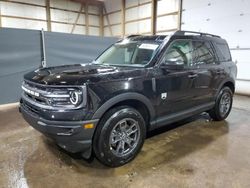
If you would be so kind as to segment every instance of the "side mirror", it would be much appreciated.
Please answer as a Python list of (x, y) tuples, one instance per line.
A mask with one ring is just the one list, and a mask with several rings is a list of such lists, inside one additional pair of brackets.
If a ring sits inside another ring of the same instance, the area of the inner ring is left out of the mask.
[(162, 68), (165, 68), (171, 70), (179, 70), (184, 69), (184, 61), (175, 59), (167, 59), (169, 60), (165, 60), (161, 65)]

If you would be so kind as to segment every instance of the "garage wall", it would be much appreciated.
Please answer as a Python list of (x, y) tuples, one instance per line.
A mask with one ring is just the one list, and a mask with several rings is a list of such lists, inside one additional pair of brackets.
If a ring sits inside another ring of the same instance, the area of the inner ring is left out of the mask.
[[(0, 31), (0, 93), (0, 104), (16, 102), (19, 100), (21, 92), (21, 84), (23, 79), (23, 75), (28, 72), (36, 69), (41, 66), (42, 55), (41, 32), (36, 30), (13, 29), (1, 28)], [(67, 64), (89, 63), (94, 59), (105, 49), (117, 40), (117, 38), (81, 35), (51, 32), (45, 32), (45, 42), (47, 66), (57, 66)]]
[[(103, 36), (114, 36), (118, 37), (126, 35), (137, 34), (167, 34), (178, 29), (179, 25), (179, 9), (181, 0), (106, 0), (103, 7), (101, 2), (96, 5), (91, 4), (91, 0), (86, 4), (82, 4), (69, 0), (38, 0), (34, 1), (30, 0), (0, 0), (0, 27), (32, 29), (59, 32)], [(153, 24), (153, 10), (156, 10), (156, 29), (152, 29)], [(153, 8), (156, 3), (156, 9)]]
[(167, 35), (179, 29), (179, 18), (180, 0), (158, 0), (157, 3), (157, 22), (156, 27), (157, 34), (160, 34)]
[(150, 0), (126, 0), (125, 3), (125, 35), (140, 34), (151, 34), (151, 18), (152, 10), (151, 12), (152, 6), (152, 4)]
[[(108, 0), (104, 2), (105, 7), (104, 14), (104, 36), (123, 36), (123, 34), (126, 36), (133, 34), (145, 34), (143, 35), (153, 34), (152, 26), (153, 2), (155, 1), (157, 6), (156, 11), (156, 30), (155, 34), (169, 34), (169, 33), (177, 30), (179, 26), (179, 15), (180, 0), (128, 0), (124, 0), (124, 9), (122, 8), (123, 6), (122, 0)], [(124, 23), (123, 20), (123, 10), (124, 12)], [(123, 31), (123, 23), (124, 25), (124, 34)]]
[(89, 5), (85, 4), (83, 5), (79, 3), (66, 0), (34, 0), (36, 1), (28, 0), (18, 0), (12, 1), (4, 0), (0, 0), (0, 27), (17, 28), (32, 29), (49, 31), (69, 33), (79, 34), (96, 35), (100, 35), (101, 31), (100, 26), (100, 7), (96, 5)]
[(238, 74), (236, 84), (236, 92), (250, 95), (250, 72), (249, 74), (250, 66), (250, 44), (248, 39), (250, 31), (250, 1), (246, 0), (183, 0), (182, 25), (182, 30), (189, 30), (205, 32), (213, 33), (219, 35), (220, 35), (228, 41), (231, 51), (233, 60), (237, 63), (238, 70)]
[(122, 20), (121, 7), (121, 0), (109, 0), (104, 3), (105, 7), (104, 8), (103, 16), (104, 30), (104, 36), (117, 36), (117, 37), (121, 36), (122, 31), (121, 18)]

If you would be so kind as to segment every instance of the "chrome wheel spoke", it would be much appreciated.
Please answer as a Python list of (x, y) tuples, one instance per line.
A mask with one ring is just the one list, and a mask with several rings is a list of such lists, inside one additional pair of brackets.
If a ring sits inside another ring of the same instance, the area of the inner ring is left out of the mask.
[(121, 136), (120, 133), (115, 130), (113, 130), (111, 134), (111, 144), (113, 145), (120, 141), (121, 140)]
[(122, 140), (120, 137), (114, 137), (112, 140), (111, 144), (114, 145), (118, 142)]
[(124, 145), (125, 147), (125, 142), (121, 140), (122, 141), (119, 141), (117, 146), (115, 150), (115, 153), (119, 155), (119, 154), (123, 154), (125, 149)]
[(131, 148), (132, 148), (134, 143), (135, 143), (136, 138), (132, 138), (128, 137), (126, 141), (126, 142), (130, 149)]
[(119, 141), (118, 144), (118, 145), (115, 151), (117, 152), (115, 153), (121, 153), (119, 152), (122, 146), (121, 142), (123, 141)]
[(131, 125), (129, 129), (126, 130), (127, 135), (129, 136), (134, 133), (137, 132), (138, 129), (137, 129), (135, 124), (134, 124), (132, 125)]
[(125, 142), (123, 141), (121, 141), (121, 154), (123, 154), (125, 150)]

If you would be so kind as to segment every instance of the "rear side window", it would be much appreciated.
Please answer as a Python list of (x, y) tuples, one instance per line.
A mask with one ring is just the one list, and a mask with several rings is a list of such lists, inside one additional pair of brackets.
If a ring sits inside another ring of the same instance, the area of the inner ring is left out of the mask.
[(210, 43), (205, 41), (193, 41), (193, 65), (197, 66), (207, 64), (214, 64), (215, 62), (215, 58), (214, 53), (212, 47)]
[(214, 43), (215, 47), (216, 47), (216, 51), (218, 56), (218, 58), (220, 62), (227, 61), (231, 61), (231, 56), (229, 48), (227, 44), (225, 43), (216, 43), (218, 42)]

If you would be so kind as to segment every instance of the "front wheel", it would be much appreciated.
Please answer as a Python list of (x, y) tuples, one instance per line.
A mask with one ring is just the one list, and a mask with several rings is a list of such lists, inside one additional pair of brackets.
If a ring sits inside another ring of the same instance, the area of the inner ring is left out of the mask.
[(146, 133), (145, 121), (141, 115), (136, 109), (126, 106), (120, 106), (114, 108), (107, 112), (101, 120), (98, 126), (94, 137), (93, 144), (93, 148), (96, 156), (99, 161), (108, 166), (114, 167), (121, 166), (127, 163), (133, 159), (139, 152), (144, 142), (145, 137)]
[(216, 103), (214, 107), (214, 108), (209, 111), (209, 114), (211, 118), (217, 121), (220, 121), (226, 119), (230, 112), (232, 107), (233, 98), (233, 94), (230, 88), (228, 87), (223, 87), (220, 92), (217, 98)]

